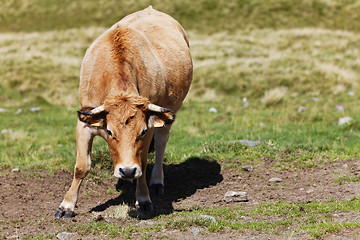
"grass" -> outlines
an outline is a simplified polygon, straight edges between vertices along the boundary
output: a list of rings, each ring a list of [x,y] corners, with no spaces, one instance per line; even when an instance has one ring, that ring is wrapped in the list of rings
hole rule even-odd
[[[333,213],[336,212],[345,214],[356,213],[360,203],[357,197],[348,202],[339,202],[331,201],[323,203],[319,202],[301,203],[297,204],[280,201],[274,204],[266,203],[260,204],[255,208],[246,210],[239,204],[237,209],[227,207],[200,209],[195,213],[199,215],[206,214],[216,218],[216,223],[198,224],[198,226],[205,226],[210,231],[220,231],[229,228],[242,232],[246,229],[255,230],[263,232],[271,232],[280,234],[284,229],[289,228],[298,233],[301,229],[306,229],[311,237],[321,238],[327,233],[337,232],[344,228],[358,228],[360,225],[356,222],[347,221],[342,223],[334,222],[334,217]]]
[[[360,5],[358,1],[328,0],[311,0],[307,1],[283,0],[241,0],[237,1],[215,0],[200,0],[195,2],[190,0],[175,1],[167,0],[145,0],[131,1],[101,0],[84,3],[79,0],[74,1],[68,0],[61,1],[51,0],[46,1],[38,0],[21,1],[17,0],[10,0],[0,2],[0,32],[15,31],[48,31],[54,29],[64,29],[95,26],[104,26],[108,27],[126,15],[150,5],[173,16],[181,22],[185,28],[199,32],[208,33],[223,31],[233,32],[234,29],[261,29],[265,28],[278,29],[286,29],[311,26],[319,28],[340,29],[355,31],[360,30],[359,15]]]
[[[77,91],[81,61],[86,49],[97,36],[123,16],[152,4],[155,8],[166,12],[178,19],[188,32],[194,64],[194,80],[187,99],[177,116],[166,152],[166,163],[179,163],[191,157],[214,160],[222,164],[223,169],[238,167],[259,162],[266,158],[274,159],[274,166],[284,171],[289,170],[305,171],[309,168],[343,160],[357,158],[360,151],[359,86],[359,54],[360,40],[359,1],[322,0],[300,1],[273,0],[233,1],[167,1],[150,0],[132,1],[92,1],[85,4],[78,0],[72,1],[11,0],[0,2],[0,107],[7,110],[0,114],[0,168],[43,169],[54,171],[61,169],[72,170],[75,160],[75,136],[76,112],[78,105]],[[333,217],[333,212],[356,213],[359,207],[359,198],[346,202],[328,202],[260,204],[252,209],[246,209],[239,205],[234,209],[229,207],[192,209],[157,217],[155,226],[118,226],[112,223],[93,222],[68,229],[104,236],[128,238],[141,235],[145,239],[161,229],[183,229],[193,226],[219,233],[224,230],[239,231],[253,231],[280,234],[288,228],[295,234],[304,234],[311,238],[324,238],[326,234],[359,228],[359,223],[346,220],[339,222]],[[106,143],[100,138],[94,140],[92,176],[100,179],[112,175],[112,165]],[[334,179],[337,184],[360,181],[357,176],[343,176]],[[229,141],[241,139],[261,142],[260,146],[250,147]],[[338,119],[350,115],[354,120],[348,124],[338,127]],[[215,216],[217,222],[213,223],[203,219],[201,215]],[[54,238],[39,234],[35,239]],[[336,111],[336,105],[342,105],[345,111]],[[209,112],[210,107],[217,108],[217,113]],[[30,111],[31,107],[40,107],[39,111]]]
[[[248,163],[259,161],[265,157],[280,159],[282,163],[290,167],[304,167],[308,161],[319,161],[331,161],[338,158],[345,159],[351,159],[357,157],[359,136],[357,132],[358,126],[356,122],[347,126],[337,126],[337,118],[343,115],[333,111],[333,103],[324,103],[322,114],[310,117],[303,113],[299,114],[292,106],[261,107],[257,109],[251,106],[245,109],[236,108],[237,102],[233,102],[225,107],[218,103],[209,103],[188,101],[178,115],[177,121],[174,125],[168,146],[166,156],[168,162],[180,162],[192,156],[222,160],[226,163]],[[2,167],[19,167],[23,169],[39,168],[52,169],[61,168],[72,169],[75,159],[75,141],[76,109],[69,109],[53,106],[43,106],[39,112],[32,112],[27,108],[23,108],[23,112],[19,115],[15,114],[17,108],[10,108],[1,116],[7,116],[0,124],[0,129],[9,131],[1,135],[0,147],[4,150],[0,153]],[[97,170],[107,170],[112,168],[110,157],[104,141],[99,138],[94,142],[93,157],[93,167]],[[261,140],[262,144],[251,148],[241,144],[228,142],[235,139]],[[316,112],[319,108],[318,103],[309,103],[308,112]],[[207,111],[212,105],[220,111],[216,114]],[[234,108],[232,112],[226,114],[226,108]],[[356,110],[349,111],[351,116],[356,116]],[[294,123],[293,118],[303,119]],[[324,117],[329,116],[330,121]]]
[[[151,238],[153,234],[164,229],[177,229],[181,231],[187,231],[193,227],[197,227],[202,231],[219,232],[219,234],[225,231],[232,230],[241,233],[247,230],[256,231],[259,233],[271,233],[280,236],[285,229],[294,236],[299,236],[303,238],[322,238],[328,234],[339,232],[345,229],[355,229],[360,227],[360,225],[352,215],[356,216],[360,203],[359,198],[354,198],[347,202],[330,201],[326,202],[292,203],[281,201],[274,203],[263,203],[249,209],[240,203],[234,207],[205,207],[177,212],[167,215],[161,215],[153,219],[153,223],[149,224],[131,224],[127,226],[123,226],[116,224],[110,220],[106,222],[98,222],[94,221],[89,224],[71,226],[66,230],[82,235],[94,234],[116,238],[120,237],[129,238],[137,236],[143,239]],[[335,219],[339,216],[345,216],[340,219]],[[209,220],[211,216],[216,220]]]
[[[42,104],[47,104],[71,108],[78,106],[77,94],[77,90],[79,79],[79,68],[81,61],[86,49],[97,34],[98,35],[104,29],[94,28],[79,30],[53,31],[42,33],[9,33],[1,34],[0,39],[0,51],[2,55],[0,59],[0,75],[2,79],[0,86],[0,99],[2,103],[2,107],[7,107],[23,105]]]
[[[360,182],[360,176],[356,175],[357,176],[353,176],[345,175],[347,176],[342,176],[334,179],[335,183],[339,184],[340,185],[344,184],[346,182]]]

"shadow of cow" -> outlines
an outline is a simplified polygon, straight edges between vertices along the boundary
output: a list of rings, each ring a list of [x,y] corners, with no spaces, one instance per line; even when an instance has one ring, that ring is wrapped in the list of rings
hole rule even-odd
[[[173,202],[175,202],[186,198],[194,194],[198,189],[202,189],[219,183],[224,179],[220,173],[221,167],[217,162],[199,158],[190,158],[179,164],[164,165],[165,183],[165,195],[161,196],[156,196],[152,195],[152,199],[155,211],[153,215],[145,217],[154,217],[161,214],[169,214],[174,211]],[[112,206],[125,204],[133,206],[135,201],[134,193],[135,191],[135,183],[119,180],[115,188],[122,193],[119,196],[108,201],[93,208],[90,212],[101,212]],[[149,164],[147,173],[151,173],[152,164]],[[140,217],[136,214],[132,214],[130,213],[131,216]]]

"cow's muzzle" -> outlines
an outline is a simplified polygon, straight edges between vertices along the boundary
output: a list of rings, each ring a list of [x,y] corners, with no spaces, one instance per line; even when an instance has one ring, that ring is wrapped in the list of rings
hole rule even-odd
[[[140,167],[137,165],[132,166],[130,167],[126,167],[119,165],[117,165],[115,169],[114,176],[118,178],[125,179],[134,179],[139,178],[142,174]]]

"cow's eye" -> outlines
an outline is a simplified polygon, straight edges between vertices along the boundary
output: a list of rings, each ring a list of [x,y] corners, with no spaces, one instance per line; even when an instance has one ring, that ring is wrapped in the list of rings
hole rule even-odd
[[[107,132],[109,136],[113,138],[113,134],[111,130],[107,129]]]
[[[146,134],[147,130],[147,128],[144,128],[141,133],[140,136],[141,137],[142,137]]]

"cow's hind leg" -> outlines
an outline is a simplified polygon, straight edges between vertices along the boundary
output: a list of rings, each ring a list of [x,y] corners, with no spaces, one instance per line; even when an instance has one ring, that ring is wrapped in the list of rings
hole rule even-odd
[[[155,163],[152,172],[150,183],[150,191],[154,194],[159,195],[163,195],[164,193],[164,179],[163,166],[164,154],[167,142],[168,142],[169,136],[170,126],[160,128],[156,128],[154,137],[155,157]]]
[[[63,200],[55,214],[55,218],[60,218],[64,215],[64,218],[69,218],[74,216],[74,209],[78,199],[79,191],[82,180],[84,179],[90,170],[91,164],[91,153],[92,141],[94,136],[91,132],[91,130],[85,123],[78,121],[76,132],[77,154],[76,164],[75,164],[73,181],[70,188],[66,194]]]

